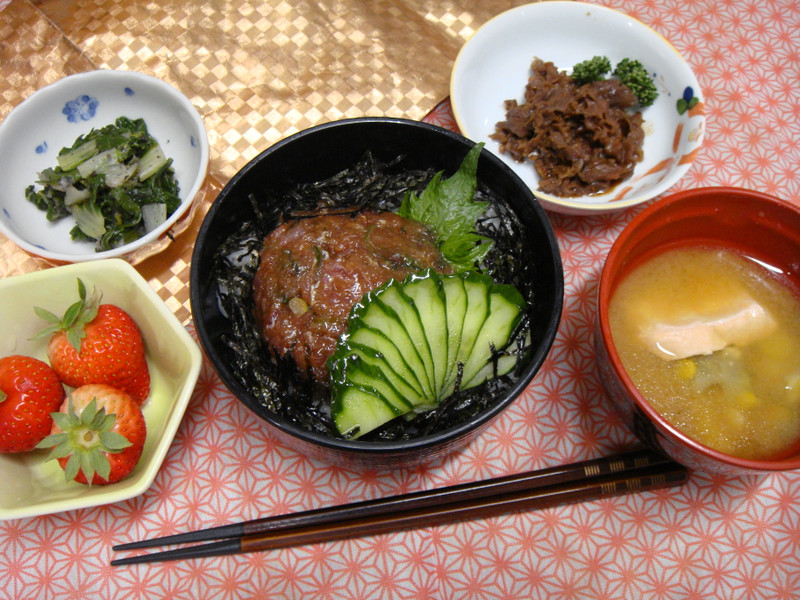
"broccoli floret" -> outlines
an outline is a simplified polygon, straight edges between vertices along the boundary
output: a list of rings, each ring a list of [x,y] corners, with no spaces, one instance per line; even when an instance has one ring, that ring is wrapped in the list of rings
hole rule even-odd
[[[604,56],[595,56],[593,58],[579,62],[573,68],[571,78],[578,84],[583,84],[599,80],[607,73],[611,70],[611,64],[609,59]]]
[[[640,105],[644,107],[652,105],[658,95],[654,82],[650,75],[639,61],[625,58],[617,64],[613,74],[637,96]]]

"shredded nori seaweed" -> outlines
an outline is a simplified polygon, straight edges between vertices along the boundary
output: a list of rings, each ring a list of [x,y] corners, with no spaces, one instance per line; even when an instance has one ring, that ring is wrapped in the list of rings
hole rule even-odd
[[[233,335],[222,338],[230,352],[228,361],[240,383],[254,394],[265,408],[301,429],[334,437],[341,437],[330,418],[328,389],[302,376],[291,358],[275,358],[262,338],[254,317],[252,287],[264,238],[280,223],[292,219],[315,216],[327,212],[356,212],[364,209],[395,211],[409,190],[420,194],[434,174],[434,170],[407,170],[395,168],[401,157],[390,163],[380,163],[368,152],[358,164],[323,181],[301,184],[277,198],[265,189],[263,197],[251,196],[252,218],[247,221],[216,250],[212,277],[218,282],[217,299],[222,314],[229,319]],[[496,281],[515,285],[530,304],[532,296],[532,279],[527,272],[532,264],[524,229],[511,208],[488,189],[479,184],[475,199],[491,202],[487,212],[477,225],[476,232],[494,239],[494,246],[480,267]],[[435,409],[420,414],[410,420],[399,418],[361,437],[360,441],[402,440],[416,438],[454,426],[472,418],[490,405],[513,383],[524,360],[518,360],[516,371],[465,391],[455,393]],[[528,352],[529,318],[526,314],[508,347],[522,359]]]

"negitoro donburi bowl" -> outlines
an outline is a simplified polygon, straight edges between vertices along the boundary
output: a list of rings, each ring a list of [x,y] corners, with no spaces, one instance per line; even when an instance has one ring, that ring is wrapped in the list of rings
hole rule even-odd
[[[563,298],[563,271],[557,243],[546,214],[525,184],[504,163],[484,149],[479,158],[477,172],[478,188],[498,199],[490,210],[500,211],[486,221],[500,232],[493,259],[499,271],[511,277],[526,299],[531,342],[513,375],[486,389],[480,410],[465,411],[445,420],[446,425],[399,438],[374,440],[341,438],[287,416],[275,402],[293,402],[313,394],[291,365],[276,363],[258,334],[253,320],[250,293],[253,271],[241,266],[256,264],[263,234],[274,229],[285,209],[299,208],[286,193],[299,185],[327,180],[359,164],[377,164],[387,173],[444,171],[444,178],[453,175],[474,143],[458,134],[426,123],[386,117],[366,117],[325,123],[285,138],[251,160],[228,183],[211,206],[200,229],[192,257],[190,285],[191,303],[198,336],[209,360],[231,393],[269,426],[277,439],[308,457],[351,468],[381,468],[412,467],[435,460],[469,443],[530,384],[549,351],[559,324]]]

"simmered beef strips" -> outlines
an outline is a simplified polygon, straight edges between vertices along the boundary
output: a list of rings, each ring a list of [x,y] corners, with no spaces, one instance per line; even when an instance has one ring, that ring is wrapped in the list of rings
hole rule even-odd
[[[579,85],[549,62],[536,58],[532,65],[532,74],[525,89],[524,101],[521,105],[515,100],[506,100],[506,120],[498,123],[492,137],[500,142],[500,151],[508,153],[517,161],[531,160],[540,176],[539,190],[560,197],[573,197],[604,192],[631,176],[636,163],[641,160],[644,136],[641,113],[629,110],[637,104],[637,97],[615,78]]]

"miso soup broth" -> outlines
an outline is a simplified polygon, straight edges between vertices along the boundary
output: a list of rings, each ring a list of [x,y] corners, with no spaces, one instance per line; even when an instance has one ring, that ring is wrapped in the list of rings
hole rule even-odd
[[[626,370],[643,396],[676,428],[707,446],[738,457],[754,459],[777,458],[794,449],[800,441],[800,298],[763,266],[728,249],[688,247],[668,250],[637,267],[620,283],[609,304],[609,321],[615,346]]]

